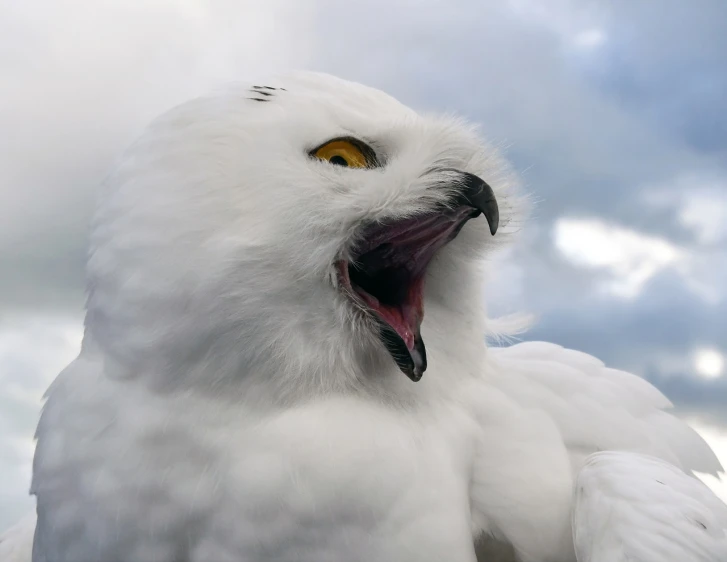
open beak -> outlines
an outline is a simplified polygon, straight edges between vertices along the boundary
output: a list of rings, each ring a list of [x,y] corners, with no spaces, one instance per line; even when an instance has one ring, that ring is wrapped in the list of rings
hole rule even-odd
[[[427,367],[426,350],[420,334],[420,326],[424,315],[423,300],[424,279],[427,267],[438,250],[454,239],[469,220],[482,214],[487,219],[491,235],[496,233],[499,222],[499,210],[493,190],[485,181],[475,175],[454,170],[446,170],[453,173],[456,193],[452,202],[445,208],[393,223],[369,225],[362,237],[363,241],[354,251],[354,257],[350,262],[342,261],[338,264],[339,276],[343,285],[357,303],[374,316],[381,329],[381,340],[400,369],[413,381],[419,381]]]

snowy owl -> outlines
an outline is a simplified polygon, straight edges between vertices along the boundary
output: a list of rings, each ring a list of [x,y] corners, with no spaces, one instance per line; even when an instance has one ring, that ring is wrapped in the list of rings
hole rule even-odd
[[[643,379],[606,367],[594,357],[546,343],[526,343],[500,349],[488,348],[484,337],[497,331],[484,313],[488,257],[510,239],[522,209],[513,176],[496,151],[481,140],[476,129],[455,118],[420,115],[382,92],[322,74],[299,73],[260,84],[236,85],[182,105],[157,119],[125,155],[104,186],[92,228],[85,335],[80,355],[51,385],[38,428],[32,492],[38,500],[32,562],[357,562],[464,562],[509,559],[527,562],[566,562],[576,559],[572,529],[579,528],[578,557],[592,561],[637,559],[598,556],[599,530],[585,526],[605,504],[589,492],[630,490],[629,470],[617,470],[616,484],[595,469],[604,460],[591,454],[610,449],[659,459],[692,483],[691,470],[717,473],[720,466],[710,449],[689,427],[663,411],[670,402]],[[694,523],[683,535],[700,546],[704,561],[725,560],[727,520],[712,495],[692,505],[683,517]],[[629,528],[631,509],[613,513],[622,528]]]

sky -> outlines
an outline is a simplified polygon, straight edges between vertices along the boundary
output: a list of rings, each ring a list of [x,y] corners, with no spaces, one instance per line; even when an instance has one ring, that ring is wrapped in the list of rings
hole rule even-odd
[[[619,0],[515,0],[484,2],[477,0],[378,0],[343,4],[329,0],[208,1],[184,0],[40,0],[0,4],[0,246],[0,532],[33,507],[28,492],[34,432],[43,392],[56,375],[78,352],[82,335],[85,241],[95,190],[120,153],[150,119],[171,106],[231,80],[252,79],[289,69],[316,69],[381,88],[417,110],[455,112],[480,124],[485,135],[513,162],[535,204],[532,219],[524,225],[517,246],[498,256],[496,280],[485,290],[492,314],[531,311],[539,321],[523,338],[549,340],[596,355],[610,365],[636,373],[655,384],[713,446],[727,467],[727,82],[727,5],[721,0],[663,0],[657,4]],[[727,485],[712,479],[707,482],[726,499]]]

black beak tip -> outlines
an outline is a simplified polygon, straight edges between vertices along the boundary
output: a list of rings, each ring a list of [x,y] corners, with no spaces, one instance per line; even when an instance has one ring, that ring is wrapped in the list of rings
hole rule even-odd
[[[416,382],[420,381],[427,367],[426,353],[422,338],[417,338],[414,350],[410,351],[408,357],[402,361],[401,359],[395,359],[397,364],[400,369],[412,382]]]
[[[497,205],[494,201],[488,213],[485,213],[486,217],[488,217],[488,223],[491,235],[494,236],[498,230],[499,224],[499,210]]]
[[[493,190],[489,184],[476,175],[465,172],[459,172],[462,177],[461,184],[463,189],[460,197],[460,201],[482,212],[487,220],[489,225],[490,233],[494,236],[498,229],[499,223],[499,207]]]
[[[408,370],[404,373],[408,376],[412,382],[416,382],[420,381],[424,373],[420,371]]]

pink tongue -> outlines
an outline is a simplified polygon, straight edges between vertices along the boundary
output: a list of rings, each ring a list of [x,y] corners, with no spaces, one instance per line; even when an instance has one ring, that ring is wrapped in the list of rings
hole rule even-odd
[[[420,325],[423,318],[423,277],[418,277],[410,285],[406,301],[398,306],[389,306],[381,304],[377,299],[365,293],[361,295],[367,303],[403,340],[409,351],[414,351],[415,340],[419,338]]]
[[[401,251],[408,255],[411,263],[416,264],[406,297],[402,303],[395,306],[391,306],[380,303],[377,298],[363,291],[357,291],[359,295],[375,313],[399,335],[414,358],[419,352],[414,346],[420,338],[420,327],[423,317],[423,293],[424,275],[426,267],[436,251],[448,241],[451,234],[460,222],[451,218],[443,220],[441,216],[435,216],[408,226],[399,233],[394,240]]]

